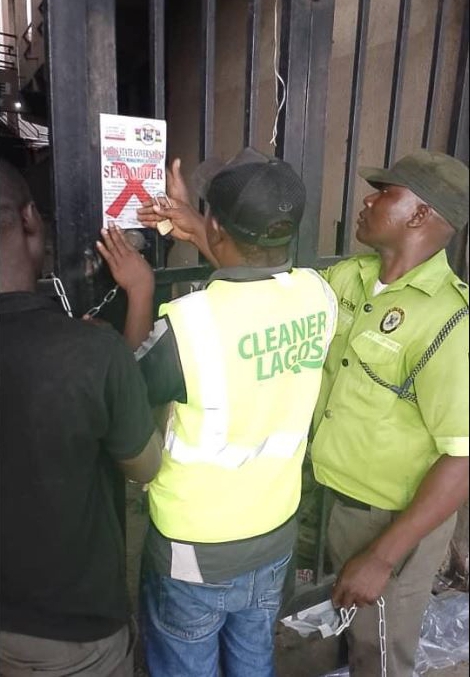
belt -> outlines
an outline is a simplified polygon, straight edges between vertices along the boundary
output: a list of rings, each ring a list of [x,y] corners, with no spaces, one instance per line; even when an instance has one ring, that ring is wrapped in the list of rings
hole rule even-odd
[[[330,488],[330,490],[335,497],[344,505],[347,507],[368,511],[370,511],[371,507],[370,505],[350,497]]]

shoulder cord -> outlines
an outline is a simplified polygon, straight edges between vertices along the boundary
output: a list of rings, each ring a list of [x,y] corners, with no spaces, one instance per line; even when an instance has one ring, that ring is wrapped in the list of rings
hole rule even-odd
[[[442,343],[463,318],[469,315],[469,310],[468,306],[464,306],[453,315],[440,330],[435,338],[425,351],[401,387],[388,383],[375,374],[367,363],[360,361],[360,364],[369,377],[378,384],[396,393],[399,399],[403,399],[415,404],[417,404],[417,399],[415,394],[409,391],[412,385],[416,376],[423,368],[429,360],[436,352]]]

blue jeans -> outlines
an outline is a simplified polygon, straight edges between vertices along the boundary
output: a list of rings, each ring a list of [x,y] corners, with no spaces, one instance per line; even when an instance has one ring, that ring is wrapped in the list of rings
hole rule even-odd
[[[141,629],[148,669],[151,677],[218,677],[220,665],[224,677],[274,677],[274,636],[276,619],[281,604],[283,584],[291,554],[270,564],[218,584],[201,584],[189,583],[158,574],[144,562],[141,583]]]

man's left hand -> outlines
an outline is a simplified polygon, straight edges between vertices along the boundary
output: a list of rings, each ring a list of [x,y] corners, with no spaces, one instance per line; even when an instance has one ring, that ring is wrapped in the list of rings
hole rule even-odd
[[[379,558],[374,553],[364,552],[348,560],[341,571],[333,588],[332,601],[335,607],[349,608],[354,604],[359,607],[374,604],[382,594],[389,580],[392,570],[391,565]]]
[[[105,260],[116,283],[129,294],[133,292],[146,292],[153,293],[154,279],[152,268],[136,249],[127,240],[122,230],[111,224],[109,228],[101,230],[104,243],[97,242],[97,247],[100,254]]]

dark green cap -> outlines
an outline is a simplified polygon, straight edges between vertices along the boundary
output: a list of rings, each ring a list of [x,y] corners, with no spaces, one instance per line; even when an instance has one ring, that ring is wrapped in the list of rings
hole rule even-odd
[[[384,184],[403,186],[408,188],[425,202],[435,209],[456,231],[461,231],[468,222],[469,198],[469,179],[468,168],[460,161],[442,152],[433,152],[422,149],[415,153],[405,156],[389,169],[384,169],[368,167],[360,167],[358,174],[374,187]]]

